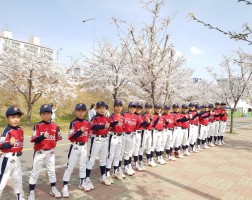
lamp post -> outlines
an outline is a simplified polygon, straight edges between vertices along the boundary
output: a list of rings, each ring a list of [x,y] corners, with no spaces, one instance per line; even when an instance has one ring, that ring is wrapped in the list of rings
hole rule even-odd
[[[58,63],[58,59],[59,51],[60,51],[64,48],[61,48],[57,50],[57,61]]]
[[[94,22],[93,36],[93,62],[94,60],[94,50],[95,36],[95,18],[90,18],[83,20],[83,23],[85,23],[85,22],[93,20]]]

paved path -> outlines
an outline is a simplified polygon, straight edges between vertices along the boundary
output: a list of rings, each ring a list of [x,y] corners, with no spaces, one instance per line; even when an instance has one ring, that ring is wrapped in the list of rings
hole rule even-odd
[[[102,185],[98,182],[99,172],[97,164],[91,176],[92,181],[96,189],[88,193],[76,189],[78,185],[78,171],[75,170],[69,186],[71,199],[152,199],[174,199],[178,200],[187,199],[211,199],[215,200],[220,199],[225,199],[229,200],[236,199],[240,200],[247,199],[252,199],[252,125],[248,126],[252,122],[251,118],[244,118],[237,122],[236,127],[240,127],[235,130],[240,134],[227,134],[225,139],[226,145],[222,147],[215,147],[174,162],[168,162],[166,165],[155,168],[147,168],[147,171],[138,173],[133,177],[127,177],[127,179],[122,181],[115,181],[115,185],[109,186]],[[47,199],[53,199],[48,195],[49,191],[49,186],[45,172],[42,172],[36,190],[38,200]],[[12,193],[12,187],[10,182],[3,194],[2,199],[7,200],[15,199]],[[58,186],[61,190],[62,182],[62,175],[64,171],[64,167],[60,166],[57,170]],[[28,175],[24,172],[24,190],[27,195],[28,181]],[[67,145],[64,145],[59,148],[66,149],[58,152],[58,156],[64,158],[61,152],[67,150]]]

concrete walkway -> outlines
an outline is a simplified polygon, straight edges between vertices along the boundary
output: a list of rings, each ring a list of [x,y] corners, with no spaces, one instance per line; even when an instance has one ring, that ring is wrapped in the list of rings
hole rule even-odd
[[[98,165],[96,165],[96,169],[92,172],[91,179],[95,187],[93,191],[86,193],[78,189],[78,170],[74,171],[69,187],[70,193],[70,199],[138,199],[161,199],[191,200],[198,199],[213,199],[211,200],[224,199],[231,200],[235,199],[239,200],[252,199],[252,126],[247,126],[236,130],[240,134],[227,134],[225,138],[226,145],[221,147],[214,147],[203,151],[203,152],[195,154],[173,162],[168,162],[166,165],[155,168],[146,167],[147,171],[138,173],[132,177],[128,177],[122,181],[115,180],[115,184],[111,186],[106,186],[101,184],[98,179],[99,175]],[[42,172],[36,190],[37,200],[55,199],[49,196],[49,185],[47,181],[46,173]],[[16,199],[13,195],[11,182],[2,195],[2,199],[7,200]],[[62,184],[62,176],[65,168],[56,169],[58,181],[57,186],[61,190]],[[26,195],[28,191],[28,175],[23,176],[24,188]]]

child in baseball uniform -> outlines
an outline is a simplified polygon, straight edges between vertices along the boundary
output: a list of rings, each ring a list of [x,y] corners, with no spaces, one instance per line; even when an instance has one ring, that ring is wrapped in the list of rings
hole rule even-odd
[[[214,112],[215,113],[214,116],[215,124],[214,139],[214,144],[216,145],[220,145],[220,136],[219,132],[220,128],[220,116],[221,112],[220,107],[220,103],[218,102],[215,103]]]
[[[0,142],[0,148],[1,152],[0,159],[0,198],[5,187],[10,177],[12,179],[14,187],[14,191],[16,194],[16,200],[24,200],[23,196],[22,181],[21,163],[20,158],[22,154],[23,146],[23,136],[24,138],[23,130],[19,126],[20,119],[23,113],[19,108],[15,107],[9,107],[6,112],[6,116],[8,125],[4,129],[1,135]]]
[[[208,139],[207,137],[208,144],[210,147],[214,147],[215,146],[213,142],[213,138],[215,129],[215,124],[214,117],[215,113],[213,112],[213,108],[214,108],[213,104],[209,104],[208,106],[209,110],[208,111],[210,115],[209,119],[208,128]]]
[[[54,149],[56,146],[57,141],[62,140],[62,138],[59,126],[51,121],[52,109],[51,105],[46,104],[41,106],[40,111],[40,116],[42,121],[38,123],[34,126],[33,132],[31,140],[34,144],[34,151],[33,166],[31,174],[29,181],[29,195],[28,200],[35,200],[35,192],[34,192],[38,177],[44,163],[46,166],[47,172],[49,180],[51,186],[50,195],[60,199],[61,193],[57,190],[56,185],[55,162],[55,158]]]
[[[193,116],[189,113],[188,112],[188,105],[186,104],[184,104],[180,107],[182,107],[181,114],[181,116],[185,118],[181,124],[182,139],[182,143],[181,143],[182,145],[183,153],[185,156],[189,156],[190,154],[188,150],[189,144],[189,130],[190,126],[189,121],[192,117]]]
[[[114,112],[109,118],[110,123],[119,122],[113,127],[111,127],[110,131],[109,142],[108,153],[106,165],[106,169],[107,177],[110,181],[112,184],[114,179],[110,178],[113,177],[119,180],[123,180],[123,176],[121,172],[121,169],[119,169],[119,164],[121,160],[122,156],[123,141],[124,127],[124,118],[121,113],[123,108],[123,102],[119,100],[115,100],[114,103]],[[112,164],[113,163],[113,171],[112,177],[110,172],[110,171]]]
[[[225,108],[226,107],[226,103],[224,102],[221,103],[220,112],[220,125],[219,136],[220,134],[219,139],[219,145],[221,145],[225,144],[224,141],[224,134],[226,129],[226,125],[227,117],[228,116],[227,112]]]
[[[189,143],[191,148],[191,152],[196,153],[198,153],[198,149],[197,151],[195,144],[196,146],[196,142],[198,137],[198,127],[199,123],[198,118],[198,113],[196,109],[196,104],[195,104],[191,102],[189,105],[189,109],[188,113],[192,115],[192,119],[190,119],[189,124]]]
[[[79,164],[79,174],[80,180],[79,189],[86,191],[90,191],[91,190],[88,185],[89,184],[85,181],[86,173],[87,151],[87,146],[88,138],[90,134],[90,125],[88,121],[84,119],[84,117],[86,113],[86,105],[81,103],[77,104],[76,104],[74,113],[76,117],[70,124],[70,131],[68,137],[71,143],[70,148],[68,154],[68,160],[67,167],[65,170],[63,177],[63,184],[62,195],[65,199],[69,197],[68,187],[68,183],[70,179],[72,173],[77,163]]]
[[[208,134],[208,130],[207,125],[208,127],[208,122],[210,115],[211,114],[207,112],[207,105],[203,104],[201,107],[201,112],[198,114],[199,118],[199,124],[200,122],[199,130],[199,134],[200,132],[198,139],[198,149],[201,150],[202,150],[202,148],[206,149],[209,148],[206,143],[206,139]]]
[[[91,128],[93,136],[91,139],[90,154],[88,161],[87,160],[86,178],[85,180],[91,190],[95,188],[90,180],[90,175],[93,167],[95,163],[96,157],[99,156],[99,160],[101,176],[100,177],[100,182],[106,185],[111,185],[111,181],[107,178],[106,173],[106,160],[108,153],[108,149],[109,129],[119,123],[118,121],[112,122],[110,124],[109,118],[104,115],[106,111],[106,106],[105,102],[101,101],[99,101],[96,105],[96,110],[97,114],[93,117],[90,124],[91,124]]]

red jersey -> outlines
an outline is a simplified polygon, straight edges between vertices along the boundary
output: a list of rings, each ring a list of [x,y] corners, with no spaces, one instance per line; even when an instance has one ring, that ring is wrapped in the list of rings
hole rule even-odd
[[[94,116],[91,121],[91,130],[93,130],[93,134],[98,136],[99,135],[107,135],[109,131],[109,129],[105,129],[105,124],[108,123],[109,123],[109,118],[103,115],[98,114]]]
[[[196,110],[195,112],[194,109],[192,112],[190,109],[188,113],[192,115],[192,119],[190,121],[189,119],[189,124],[198,125],[199,125],[199,119],[197,115],[198,114]]]
[[[164,121],[164,117],[159,115],[160,114],[155,113],[153,116],[153,126],[156,130],[161,131],[164,129],[164,125],[165,125]]]
[[[75,142],[88,142],[88,138],[90,134],[90,125],[88,121],[83,119],[81,119],[75,118],[70,124],[70,131],[68,137],[68,138],[72,143]],[[81,129],[83,126],[84,128],[84,130],[82,132]]]
[[[228,117],[226,110],[224,109],[219,110],[221,111],[220,118],[220,120],[225,122],[227,119],[227,115]]]
[[[186,118],[182,123],[181,121],[181,128],[186,129],[190,128],[189,127],[189,122],[190,114],[188,113],[181,113],[181,117]]]
[[[152,130],[153,128],[153,115],[151,114],[145,113],[143,116],[143,120],[144,122],[147,118],[150,119],[150,123],[146,126],[143,126],[143,129],[148,130]]]
[[[60,129],[55,123],[51,122],[47,122],[41,121],[34,126],[33,133],[32,137],[30,141],[33,142],[34,142],[34,150],[37,151],[44,149],[45,150],[49,150],[55,148],[56,144],[57,141],[62,140],[62,135],[61,137]],[[47,137],[44,137],[44,133],[47,132],[49,133]]]
[[[136,117],[138,118],[137,121],[137,125],[136,130],[142,130],[143,128],[142,129],[142,124],[144,121],[143,120],[143,116],[140,114],[135,113]]]
[[[116,121],[120,122],[118,123],[113,127],[112,126],[110,130],[113,132],[118,133],[123,133],[124,131],[124,116],[115,114],[112,114],[109,119],[110,122],[114,122]]]
[[[23,134],[24,136],[23,131],[20,127],[13,127],[8,125],[3,131],[1,135],[0,142],[0,150],[4,153],[12,152],[15,153],[21,152],[23,148],[23,143],[24,141]],[[14,137],[16,141],[16,142],[14,146],[11,146],[9,142],[11,137]]]
[[[171,113],[167,114],[163,114],[163,117],[165,122],[165,126],[164,127],[168,129],[173,129],[174,127],[174,115]],[[169,121],[171,122],[168,122]]]
[[[179,121],[176,121],[182,118],[181,114],[179,113],[174,112],[172,113],[174,117],[174,126],[177,127],[181,127],[182,125],[183,124]]]
[[[215,113],[213,112],[208,111],[208,112],[210,115],[209,119],[209,123],[213,123],[215,120]]]
[[[209,118],[208,120],[209,116],[210,118],[210,113],[206,112],[202,112],[200,113],[199,114],[199,121],[201,125],[206,125],[204,126],[208,125]]]
[[[134,132],[136,129],[138,118],[135,114],[125,113],[124,114],[124,120],[125,132]]]
[[[220,119],[221,110],[219,109],[214,108],[214,114],[215,112],[214,119],[217,121],[221,120]]]

